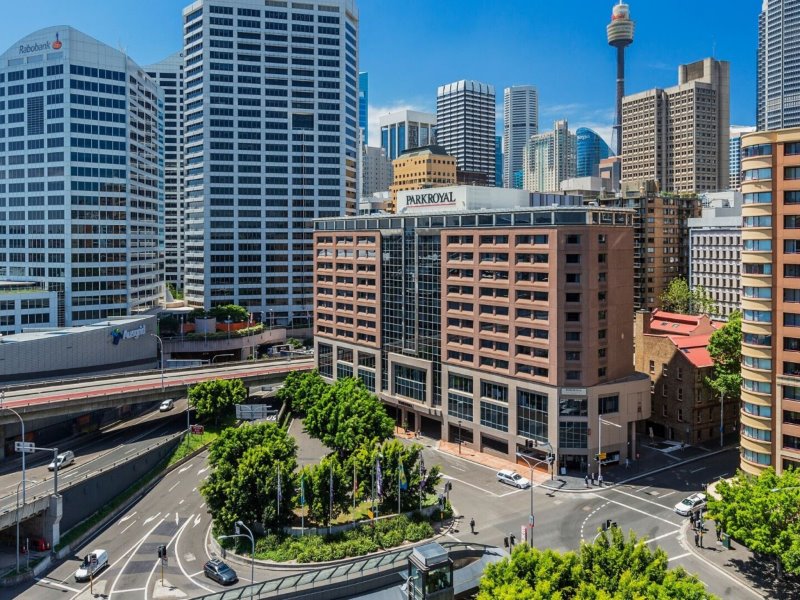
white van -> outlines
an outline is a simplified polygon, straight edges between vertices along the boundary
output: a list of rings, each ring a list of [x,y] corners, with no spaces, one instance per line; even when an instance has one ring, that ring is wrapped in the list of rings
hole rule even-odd
[[[57,465],[59,470],[66,466],[73,464],[75,459],[73,451],[65,451],[65,452],[58,454],[54,460],[48,465],[48,470],[54,471]]]
[[[83,561],[75,573],[75,580],[79,582],[88,580],[108,565],[108,554],[106,550],[100,549],[96,549],[84,557]]]

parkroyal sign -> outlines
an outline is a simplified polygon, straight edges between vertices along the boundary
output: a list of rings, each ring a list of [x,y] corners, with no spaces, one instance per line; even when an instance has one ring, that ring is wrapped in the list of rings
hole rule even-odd
[[[452,205],[456,203],[453,191],[447,192],[432,192],[407,195],[405,199],[407,206],[430,205]]]

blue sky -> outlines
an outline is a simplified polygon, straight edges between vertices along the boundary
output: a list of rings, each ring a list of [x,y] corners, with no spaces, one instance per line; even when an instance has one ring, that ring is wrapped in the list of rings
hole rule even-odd
[[[588,125],[607,137],[612,123],[615,86],[615,51],[606,44],[605,31],[615,1],[609,0],[360,0],[360,69],[370,72],[370,142],[377,146],[377,116],[398,107],[435,111],[436,86],[460,79],[474,79],[495,85],[500,108],[504,86],[529,83],[539,88],[540,129],[547,129],[555,119],[568,118],[572,129]],[[731,124],[749,125],[755,122],[755,75],[758,15],[762,0],[630,0],[631,14],[636,24],[635,41],[627,50],[626,89],[629,93],[677,84],[677,65],[711,56],[731,62]],[[143,65],[155,62],[181,48],[180,16],[186,0],[37,0],[26,2],[5,0],[0,28],[0,52],[27,34],[50,25],[71,25],[110,45],[125,48],[134,60]]]

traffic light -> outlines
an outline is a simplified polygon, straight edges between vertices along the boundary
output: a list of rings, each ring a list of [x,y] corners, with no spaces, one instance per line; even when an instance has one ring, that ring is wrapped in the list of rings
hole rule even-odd
[[[606,531],[612,528],[616,528],[618,524],[614,521],[610,519],[606,519],[605,523],[603,525],[601,530]]]
[[[509,548],[509,539],[506,535],[506,537],[504,537],[504,546],[505,548]]]
[[[165,545],[159,545],[157,549],[158,554],[158,558],[163,559],[167,558],[167,549]]]

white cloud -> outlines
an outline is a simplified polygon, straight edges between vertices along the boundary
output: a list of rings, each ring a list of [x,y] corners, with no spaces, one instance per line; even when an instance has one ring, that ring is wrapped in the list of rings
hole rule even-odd
[[[368,118],[369,136],[368,145],[376,147],[380,146],[380,131],[379,118],[389,113],[404,110],[412,110],[426,112],[436,112],[428,107],[421,104],[400,101],[394,104],[376,106],[372,104],[368,105]]]

